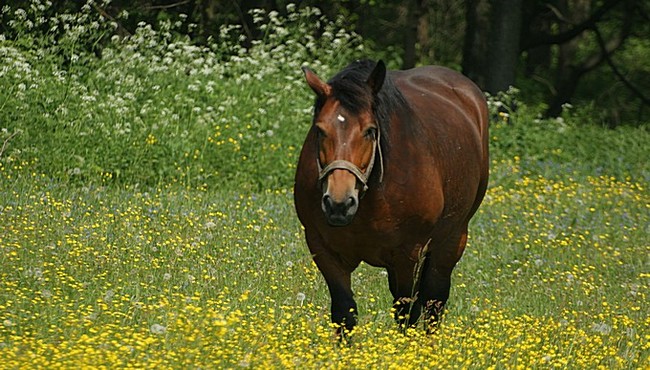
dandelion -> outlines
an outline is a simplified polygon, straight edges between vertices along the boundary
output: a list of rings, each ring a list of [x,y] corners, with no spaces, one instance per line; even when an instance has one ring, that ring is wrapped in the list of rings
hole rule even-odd
[[[116,293],[112,290],[110,289],[106,291],[103,298],[104,302],[109,303],[111,303],[115,294]]]
[[[251,363],[250,362],[250,354],[246,354],[243,359],[239,361],[238,366],[241,367],[245,368],[250,367]]]
[[[300,302],[300,306],[303,306],[303,303],[306,298],[306,295],[304,293],[300,292],[299,292],[296,297],[299,302]]]
[[[161,335],[166,333],[167,329],[165,326],[158,324],[153,324],[152,326],[151,324],[150,331],[151,333],[157,335]]]

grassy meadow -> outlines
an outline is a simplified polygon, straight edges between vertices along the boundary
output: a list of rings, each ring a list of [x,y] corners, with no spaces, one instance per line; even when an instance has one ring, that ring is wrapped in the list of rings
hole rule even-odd
[[[536,108],[525,106],[496,118],[491,127],[491,180],[486,199],[470,226],[470,243],[453,276],[451,296],[441,329],[429,337],[419,328],[400,333],[392,319],[386,272],[363,264],[352,276],[361,322],[346,345],[339,344],[329,323],[329,293],[310,255],[293,209],[292,184],[297,156],[311,119],[312,93],[303,81],[300,66],[306,63],[325,79],[353,59],[364,55],[381,56],[314,9],[289,9],[287,16],[255,12],[256,21],[266,25],[266,34],[245,50],[237,28],[223,28],[221,38],[199,47],[179,31],[192,26],[165,20],[155,27],[143,24],[131,36],[117,36],[116,26],[87,6],[78,14],[49,15],[46,2],[34,1],[29,9],[1,8],[8,30],[0,39],[0,368],[364,368],[650,369],[650,179],[648,126],[607,129],[590,119],[589,111],[569,107],[560,119],[538,119]],[[309,37],[318,22],[323,37]]]

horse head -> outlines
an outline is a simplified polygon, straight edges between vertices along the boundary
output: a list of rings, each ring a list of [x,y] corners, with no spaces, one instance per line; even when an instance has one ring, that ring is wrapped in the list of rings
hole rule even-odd
[[[303,68],[307,83],[317,95],[312,129],[316,139],[318,151],[317,162],[319,171],[318,184],[322,191],[321,206],[329,224],[333,226],[344,226],[351,223],[359,207],[359,201],[368,189],[368,181],[374,168],[383,166],[381,157],[380,130],[378,123],[373,114],[372,105],[375,97],[382,87],[386,74],[386,67],[380,60],[369,75],[360,80],[352,75],[344,75],[327,83],[323,81],[311,70]],[[336,88],[340,85],[350,85],[343,89]]]

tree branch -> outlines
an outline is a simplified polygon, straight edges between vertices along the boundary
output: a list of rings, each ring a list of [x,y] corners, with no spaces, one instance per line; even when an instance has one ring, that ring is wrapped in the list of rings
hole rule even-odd
[[[238,1],[233,0],[232,2],[236,10],[241,22],[244,31],[247,37],[248,42],[251,42],[253,39],[253,35],[252,31],[248,25],[245,15],[242,10]]]
[[[120,33],[122,37],[123,36],[132,36],[132,34],[124,27],[113,17],[109,14],[103,9],[96,4],[94,2],[92,5],[95,10],[103,17],[109,20],[110,21],[115,22],[118,28],[118,33]]]
[[[550,4],[546,4],[546,7],[554,14],[557,19],[567,24],[576,25],[576,23],[565,17],[560,11],[558,8]]]
[[[147,10],[160,10],[169,9],[180,6],[184,5],[190,2],[192,0],[184,0],[172,4],[160,5],[154,5],[148,6],[143,9]]]
[[[624,41],[627,36],[627,33],[624,29],[617,37],[613,38],[607,42],[601,39],[602,43],[600,46],[601,52],[597,53],[586,59],[583,63],[576,67],[577,73],[583,74],[590,71],[594,69],[604,61],[610,57],[616,50],[622,46]],[[595,25],[592,30],[596,31]]]
[[[598,29],[597,24],[593,24],[590,28],[595,34],[600,48],[600,52],[594,54],[579,65],[575,67],[576,73],[583,74],[594,69],[604,61],[608,60],[613,53],[622,46],[627,38],[630,34],[633,22],[634,12],[635,12],[634,7],[628,6],[625,10],[624,16],[621,20],[622,27],[619,33],[606,42],[602,36]]]
[[[610,57],[611,53],[607,51],[607,46],[598,28],[594,26],[593,30],[596,36],[597,41],[603,53],[603,56],[605,60],[614,73],[625,86],[630,90],[646,105],[650,105],[650,99],[647,97],[626,78],[618,69]]]
[[[620,31],[610,39],[606,41],[601,37],[599,44],[599,50],[589,57],[585,59],[580,63],[572,64],[566,74],[561,77],[557,85],[557,93],[553,98],[545,114],[550,117],[554,117],[560,114],[562,110],[561,105],[569,100],[573,94],[580,79],[584,74],[596,68],[604,61],[610,58],[611,55],[623,45],[625,40],[629,36],[633,22],[632,19],[635,15],[633,6],[628,6],[625,10],[623,19],[620,20],[622,25]],[[590,28],[590,30],[596,30],[596,23]]]
[[[524,51],[533,48],[546,45],[562,44],[569,41],[579,35],[583,32],[594,27],[599,20],[613,8],[621,2],[621,0],[608,0],[587,19],[564,32],[556,34],[539,34],[532,37],[527,40],[522,40],[521,50]],[[563,20],[562,16],[557,18]],[[557,17],[557,12],[553,12]]]
[[[636,7],[637,14],[646,21],[650,21],[650,17],[646,11],[641,4],[637,4]]]

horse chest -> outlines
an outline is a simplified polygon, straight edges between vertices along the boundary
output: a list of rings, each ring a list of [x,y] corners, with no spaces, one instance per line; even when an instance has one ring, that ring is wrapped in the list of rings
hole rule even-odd
[[[321,234],[328,249],[348,260],[360,260],[375,266],[389,266],[396,255],[417,255],[417,252],[412,252],[420,245],[426,243],[428,236],[435,229],[433,224],[415,214],[409,216],[398,214],[365,219],[362,213],[351,226],[333,229],[323,225],[327,229],[322,230]]]

